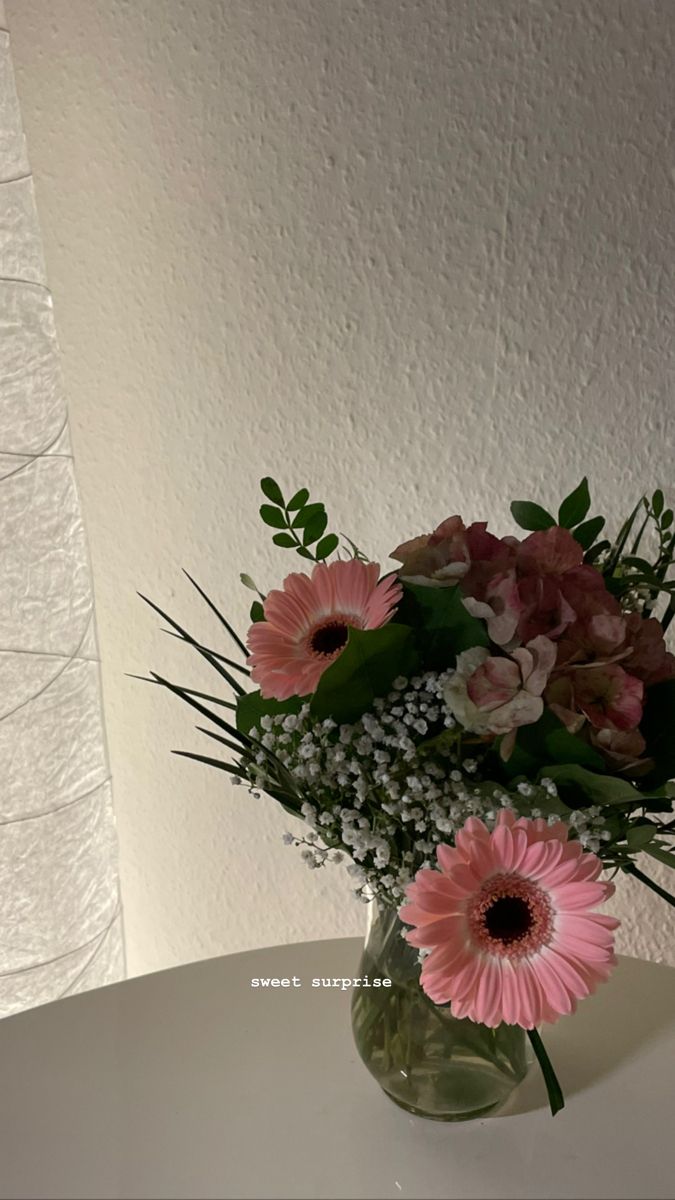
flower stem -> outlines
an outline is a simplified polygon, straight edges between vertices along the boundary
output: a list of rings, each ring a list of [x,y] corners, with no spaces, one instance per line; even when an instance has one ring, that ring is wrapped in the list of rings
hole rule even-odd
[[[675,908],[675,898],[658,884],[643,873],[632,863],[623,867],[624,872],[636,877],[668,903]]]
[[[554,1070],[538,1031],[534,1028],[526,1030],[539,1064],[546,1085],[552,1117],[564,1107],[565,1103],[562,1091]]]

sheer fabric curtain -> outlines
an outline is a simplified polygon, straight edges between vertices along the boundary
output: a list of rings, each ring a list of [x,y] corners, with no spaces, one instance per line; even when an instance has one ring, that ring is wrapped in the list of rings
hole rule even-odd
[[[60,375],[51,296],[47,286],[32,184],[15,87],[4,10],[0,2],[0,395],[0,920],[0,1016],[122,978],[124,965],[115,826],[101,706],[99,669],[88,553],[74,474],[65,400]]]

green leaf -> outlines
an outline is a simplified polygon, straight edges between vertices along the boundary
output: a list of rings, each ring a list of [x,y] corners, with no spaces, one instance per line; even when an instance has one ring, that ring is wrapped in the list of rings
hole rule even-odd
[[[622,870],[638,879],[673,907],[675,907],[675,897],[669,893],[653,880],[638,869],[632,861],[622,865]],[[648,848],[647,853],[652,853]]]
[[[303,531],[302,541],[304,546],[308,546],[319,540],[324,533],[327,525],[327,516],[325,511],[319,513],[308,522]]]
[[[652,508],[654,515],[658,518],[662,513],[664,506],[664,495],[662,489],[656,489],[652,498]]]
[[[283,532],[274,535],[272,539],[275,545],[286,548],[294,548],[297,544],[297,539],[288,533]]]
[[[250,620],[254,623],[264,620],[264,609],[262,603],[255,601],[252,605],[250,611]]]
[[[628,780],[613,776],[597,774],[577,764],[556,764],[548,767],[541,774],[552,779],[564,801],[573,807],[584,806],[590,804],[609,805],[618,804],[639,807],[642,795]]]
[[[258,592],[258,588],[253,580],[248,574],[244,573],[240,573],[240,580],[243,585],[250,590]]]
[[[423,662],[439,669],[454,665],[458,654],[475,646],[488,647],[489,639],[485,623],[470,614],[464,605],[462,594],[458,586],[434,587],[405,582],[403,586],[403,595],[395,617],[399,624],[411,626],[415,631],[416,642]]]
[[[319,720],[331,717],[340,724],[354,722],[371,706],[376,698],[388,692],[394,679],[399,675],[410,676],[420,666],[412,632],[409,628],[391,622],[381,627],[371,630],[361,630],[351,627],[346,647],[323,674],[310,703],[310,711]]]
[[[237,705],[236,721],[237,727],[242,733],[248,734],[252,728],[259,725],[261,718],[266,715],[276,715],[280,713],[298,713],[303,703],[302,698],[295,696],[283,701],[262,698],[260,691],[246,693],[238,698]]]
[[[581,523],[586,516],[590,507],[590,497],[587,478],[585,476],[581,482],[561,503],[558,514],[558,524],[567,529],[571,529]]]
[[[527,1030],[530,1041],[542,1072],[547,1091],[552,1117],[565,1106],[564,1097],[553,1067],[538,1031],[534,1028]]]
[[[608,540],[604,539],[592,546],[587,551],[584,557],[584,562],[587,563],[593,564],[601,554],[610,548],[611,544]],[[579,527],[575,532],[574,536],[578,538],[579,530],[583,527]]]
[[[262,505],[259,510],[261,518],[265,524],[273,528],[282,529],[287,528],[287,521],[283,512],[279,509],[271,505]]]
[[[298,491],[295,494],[286,506],[289,511],[295,511],[301,509],[306,503],[309,497],[309,489],[303,488]]]
[[[595,540],[604,527],[605,523],[605,517],[599,516],[582,523],[576,527],[573,532],[574,538],[582,547],[586,551],[592,547]]]
[[[646,853],[658,861],[670,867],[675,869],[675,853],[665,849],[662,843],[655,843],[644,847]]]
[[[663,514],[660,522],[662,530],[667,529],[672,525],[673,519],[674,514],[672,509],[667,509]]]
[[[583,739],[570,733],[550,709],[546,709],[538,721],[528,726],[523,726],[518,730],[514,749],[502,768],[509,779],[521,775],[531,778],[539,771],[542,777],[550,776],[548,764],[577,764],[603,773],[606,768],[602,756]]]
[[[632,555],[623,558],[622,563],[638,569],[650,575],[653,571],[653,565],[643,558]]]
[[[335,534],[330,534],[321,539],[316,547],[315,552],[317,559],[322,560],[326,559],[337,547],[339,543],[339,537]]]
[[[636,852],[645,849],[648,843],[652,841],[657,831],[657,827],[650,823],[646,822],[628,827],[626,834],[626,841],[628,848],[631,852]],[[675,857],[673,860],[675,864]]]
[[[555,518],[538,504],[527,501],[513,501],[510,507],[511,513],[518,526],[526,530],[535,531],[544,530],[556,524]]]
[[[612,547],[612,551],[608,563],[608,568],[613,569],[623,552],[627,540],[640,508],[644,508],[646,501],[644,495],[637,503],[630,515],[624,523],[620,530],[616,540]]]
[[[260,482],[260,486],[263,493],[273,504],[280,506],[284,504],[283,496],[279,487],[275,480],[270,477],[265,477]]]
[[[643,780],[645,792],[675,778],[675,681],[671,678],[651,686],[646,691],[646,701],[640,729],[646,741],[646,755],[654,760],[655,765],[654,770]]]
[[[291,528],[296,529],[303,528],[318,515],[325,512],[324,504],[319,503],[313,503],[305,506],[301,509],[291,523]]]
[[[304,558],[313,561],[315,560],[315,556],[307,549],[303,547],[299,546],[295,549],[297,553]]]

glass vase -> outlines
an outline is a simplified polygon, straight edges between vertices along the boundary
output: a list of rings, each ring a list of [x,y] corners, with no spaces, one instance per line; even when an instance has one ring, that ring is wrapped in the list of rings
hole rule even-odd
[[[371,900],[369,926],[359,971],[360,979],[392,981],[390,985],[354,987],[352,1002],[352,1025],[356,1046],[363,1062],[385,1092],[396,1104],[416,1115],[442,1121],[459,1121],[486,1115],[502,1105],[527,1072],[531,1060],[525,1031],[521,1027],[502,1024],[494,1029],[451,1015],[450,1005],[436,1006],[421,989],[419,953],[401,937],[405,927],[393,908]]]

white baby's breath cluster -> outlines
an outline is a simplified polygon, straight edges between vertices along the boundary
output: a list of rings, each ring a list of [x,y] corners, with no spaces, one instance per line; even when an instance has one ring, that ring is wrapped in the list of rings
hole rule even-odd
[[[451,671],[396,678],[388,696],[378,699],[356,723],[339,725],[332,719],[316,720],[305,703],[299,713],[262,717],[258,732],[261,746],[246,766],[246,779],[252,791],[273,793],[281,775],[292,786],[308,831],[301,837],[286,833],[284,842],[302,847],[302,856],[312,870],[348,856],[356,893],[365,899],[372,895],[398,904],[419,867],[436,865],[436,845],[454,842],[454,835],[473,814],[492,827],[502,806],[512,808],[520,815],[558,820],[556,787],[550,779],[538,784],[523,782],[510,790],[482,777],[482,763],[487,747],[480,739],[468,739],[447,708],[443,697]],[[576,833],[588,850],[600,845],[602,820],[599,809],[573,815]]]

